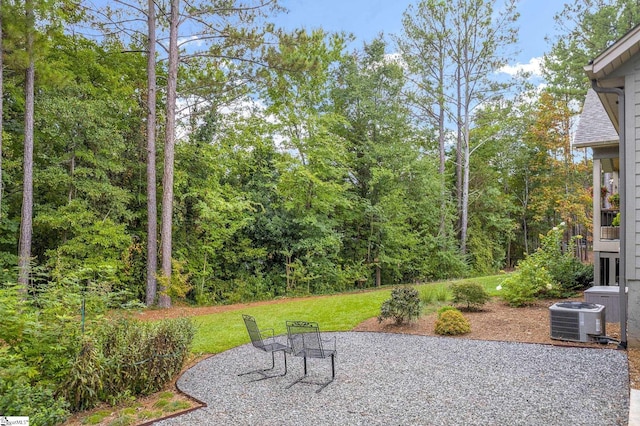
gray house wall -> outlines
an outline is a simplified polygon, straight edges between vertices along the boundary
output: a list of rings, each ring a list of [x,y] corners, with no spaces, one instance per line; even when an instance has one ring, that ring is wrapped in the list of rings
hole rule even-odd
[[[629,347],[640,347],[640,295],[640,222],[640,161],[640,61],[636,58],[630,63],[632,69],[625,77],[625,165],[625,185],[624,194],[626,201],[624,205],[625,225],[625,237],[623,253],[625,253],[625,271],[628,295],[627,302],[627,341]]]

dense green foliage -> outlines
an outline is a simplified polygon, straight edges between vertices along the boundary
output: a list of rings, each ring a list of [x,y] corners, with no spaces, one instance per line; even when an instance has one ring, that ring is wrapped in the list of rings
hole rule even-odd
[[[418,291],[412,287],[399,287],[392,290],[390,299],[386,300],[381,306],[378,321],[381,322],[385,319],[390,318],[394,318],[395,324],[399,325],[413,320],[419,318],[421,311],[421,303]]]
[[[470,323],[458,309],[446,309],[439,313],[435,323],[435,327],[434,330],[436,334],[443,335],[459,335],[469,333],[471,329]]]
[[[424,82],[416,80],[417,71],[430,72],[420,58],[452,58],[451,46],[442,38],[441,51],[394,60],[389,54],[401,46],[425,47],[420,43],[445,35],[409,31],[392,47],[381,36],[353,50],[348,36],[316,30],[285,33],[268,24],[278,4],[234,15],[232,9],[240,2],[214,2],[225,7],[225,37],[206,37],[201,51],[189,43],[180,62],[178,91],[181,106],[175,161],[172,247],[173,275],[167,283],[169,296],[200,304],[226,303],[338,291],[492,273],[513,265],[540,246],[539,236],[563,220],[570,224],[568,235],[586,227],[591,210],[589,161],[575,161],[569,141],[567,99],[550,92],[536,93],[522,80],[510,85],[510,92],[482,93],[482,108],[473,108],[465,119],[465,145],[468,149],[465,226],[461,222],[460,190],[456,185],[460,152],[448,140],[461,126],[437,121],[434,104],[448,107],[448,117],[455,117],[454,106],[442,98],[454,88],[425,84],[420,104],[409,94]],[[145,34],[135,19],[123,24],[125,31],[101,39],[84,37],[84,31],[62,31],[74,24],[105,24],[86,14],[57,13],[53,3],[37,2],[44,25],[37,27],[35,65],[37,73],[34,121],[33,232],[31,252],[45,279],[27,290],[33,294],[43,282],[95,283],[112,295],[112,304],[145,300],[147,240],[146,138],[145,134],[147,77],[144,39],[126,34]],[[2,187],[0,219],[0,283],[15,282],[22,201],[25,60],[19,53],[24,45],[21,4],[10,4],[3,10],[9,19],[5,40]],[[488,61],[477,77],[482,87],[493,87],[503,61]],[[165,101],[166,60],[158,58],[158,112]],[[183,17],[195,25],[199,11],[212,18],[219,10],[198,2]],[[446,15],[443,22],[456,22],[455,11],[438,2],[424,2]],[[494,46],[497,59],[514,39],[511,35]],[[479,1],[483,11],[498,10],[496,1]],[[416,14],[416,27],[431,14]],[[159,145],[157,163],[160,169],[164,153]],[[163,139],[164,126],[157,126],[158,141]],[[159,20],[159,32],[166,31],[165,20]],[[490,16],[477,25],[490,25]],[[635,20],[630,6],[627,20]]]
[[[490,296],[481,284],[473,281],[461,281],[451,285],[451,289],[453,296],[453,303],[455,304],[464,305],[465,310],[477,310],[490,299]]]
[[[194,330],[189,320],[185,319],[148,324],[127,320],[112,321],[105,318],[108,294],[101,288],[80,289],[76,282],[67,282],[64,286],[51,284],[34,296],[25,296],[16,285],[0,288],[0,316],[3,320],[0,329],[0,341],[5,342],[0,349],[0,411],[5,415],[29,415],[32,423],[38,425],[53,425],[61,423],[71,412],[91,407],[100,401],[115,403],[126,397],[148,394],[158,390],[178,374],[188,353]]]
[[[553,92],[562,93],[569,99],[582,100],[590,83],[584,71],[584,66],[625,34],[636,25],[640,23],[640,2],[629,0],[582,0],[573,2],[566,2],[562,10],[554,16],[559,31],[553,42],[551,50],[544,58],[543,69],[543,74]]]
[[[450,310],[456,310],[458,309],[451,305],[443,305],[437,309],[437,316],[439,317],[443,313]]]

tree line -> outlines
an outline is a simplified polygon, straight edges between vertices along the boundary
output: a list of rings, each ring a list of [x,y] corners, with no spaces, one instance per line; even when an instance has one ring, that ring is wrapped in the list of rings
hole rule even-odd
[[[405,11],[402,33],[365,42],[357,49],[351,34],[279,29],[274,23],[282,8],[273,0],[116,3],[100,9],[87,2],[26,0],[0,2],[1,51],[0,228],[0,281],[19,282],[26,293],[71,282],[92,290],[106,291],[122,303],[133,300],[169,306],[172,299],[185,297],[197,303],[225,303],[487,273],[512,266],[539,245],[539,235],[565,221],[568,241],[577,234],[588,236],[591,221],[591,164],[587,154],[571,148],[572,124],[588,86],[581,72],[588,60],[638,22],[638,5],[627,1],[584,0],[566,5],[555,20],[565,27],[543,60],[544,89],[532,86],[526,74],[507,79],[500,72],[517,48],[517,2],[492,0],[418,1]]]

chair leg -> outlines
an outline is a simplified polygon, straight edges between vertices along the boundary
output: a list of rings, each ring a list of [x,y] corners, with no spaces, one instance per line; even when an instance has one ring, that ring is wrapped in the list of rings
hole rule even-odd
[[[319,393],[328,385],[335,380],[335,355],[332,353],[331,358],[332,376],[330,381],[324,382],[304,382],[303,380],[307,378],[307,361],[306,357],[303,357],[304,369],[304,375],[285,387],[287,389],[291,388],[294,385],[300,383],[316,385],[320,386],[316,391],[316,393]]]
[[[335,377],[335,354],[331,354],[331,359],[332,375],[331,380],[330,380],[324,383],[322,383],[320,388],[316,390],[316,393],[320,393],[327,385],[334,381]]]
[[[289,389],[290,388],[294,385],[303,381],[307,376],[307,362],[306,357],[307,356],[303,357],[304,369],[304,375],[298,379],[287,386],[286,385],[285,389]]]
[[[285,376],[287,373],[287,365],[286,352],[282,351],[284,358],[284,372],[281,374],[267,374],[275,369],[275,352],[271,352],[272,358],[272,367],[265,369],[258,369],[238,374],[238,376],[241,376],[255,373],[264,376],[257,379],[251,381],[258,381],[271,378]]]
[[[335,354],[332,354],[331,356],[332,374],[332,379],[335,378]]]

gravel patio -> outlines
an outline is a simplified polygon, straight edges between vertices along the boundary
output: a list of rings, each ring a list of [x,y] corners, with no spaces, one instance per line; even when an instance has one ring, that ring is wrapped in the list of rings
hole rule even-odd
[[[629,413],[629,384],[626,352],[613,349],[565,347],[548,345],[367,332],[323,333],[337,338],[336,379],[319,394],[313,385],[298,384],[289,389],[284,388],[302,375],[302,358],[288,357],[289,372],[286,376],[253,382],[257,375],[237,376],[242,372],[270,364],[270,356],[246,344],[208,358],[188,370],[178,381],[178,387],[186,393],[206,403],[205,407],[177,417],[160,421],[157,425],[294,425],[306,423],[327,425],[627,425]],[[324,380],[330,376],[330,360],[310,359],[309,364],[310,379]],[[282,355],[276,353],[276,366],[282,368]]]

